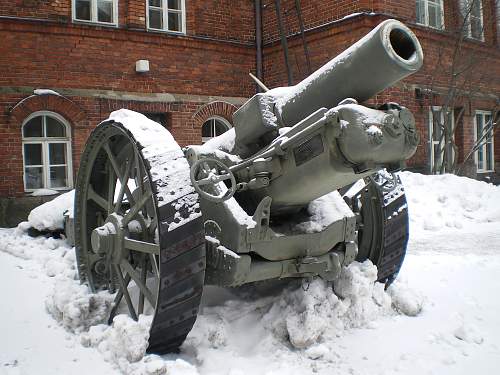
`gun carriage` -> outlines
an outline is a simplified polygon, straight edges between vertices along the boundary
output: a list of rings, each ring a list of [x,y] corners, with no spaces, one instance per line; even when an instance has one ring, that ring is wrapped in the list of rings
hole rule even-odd
[[[406,200],[401,182],[394,174],[416,150],[418,139],[414,118],[408,109],[391,102],[376,109],[359,104],[418,70],[423,62],[422,50],[414,34],[399,21],[387,20],[345,51],[297,85],[257,94],[236,111],[233,117],[234,128],[204,144],[180,148],[166,129],[141,115],[125,110],[115,112],[91,133],[82,157],[77,182],[75,205],[75,236],[79,276],[93,291],[108,290],[116,295],[110,318],[123,311],[136,320],[141,313],[154,314],[150,335],[149,352],[162,353],[177,350],[195,322],[204,285],[235,286],[268,279],[317,277],[333,282],[348,263],[370,259],[378,268],[378,279],[388,285],[396,277],[404,258],[408,236],[408,220]]]

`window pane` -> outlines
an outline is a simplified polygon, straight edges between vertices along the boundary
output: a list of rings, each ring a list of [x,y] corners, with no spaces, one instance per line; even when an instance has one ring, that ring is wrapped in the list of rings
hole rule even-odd
[[[215,120],[215,134],[216,136],[220,135],[224,133],[228,130],[227,126],[221,121],[217,120]]]
[[[149,0],[149,5],[151,6],[158,7],[162,7],[162,0]]]
[[[149,26],[150,28],[159,29],[163,29],[162,12],[154,9],[150,9],[149,12]]]
[[[168,0],[168,8],[170,9],[181,10],[181,0]]]
[[[483,129],[483,116],[480,114],[476,114],[476,119],[477,135],[477,139],[479,139],[481,137]]]
[[[471,16],[476,17],[481,17],[481,13],[482,1],[480,0],[475,0],[477,1],[472,0],[468,0],[470,1],[469,4],[471,4]]]
[[[42,159],[42,144],[25,144],[24,147],[24,156],[25,164],[26,166],[35,165],[41,165],[43,164]]]
[[[51,188],[55,188],[66,187],[67,185],[66,173],[66,169],[65,165],[60,167],[50,167],[49,176],[49,180],[50,186]]]
[[[439,141],[441,137],[441,130],[440,121],[436,120],[440,117],[436,116],[435,117],[433,121],[433,137],[432,137],[434,141]]]
[[[436,27],[436,28],[440,26],[439,12],[438,8],[434,5],[429,4],[428,10],[429,12],[429,26]]]
[[[41,167],[29,167],[25,168],[25,177],[26,189],[34,189],[43,188],[43,168]]]
[[[76,3],[75,8],[75,15],[76,19],[85,20],[91,20],[91,4],[90,0],[76,0],[75,3]]]
[[[49,144],[49,163],[50,165],[59,164],[66,164],[66,144],[60,143],[53,143]]]
[[[486,146],[486,169],[489,170],[493,170],[493,147],[492,143],[487,143]]]
[[[181,31],[181,14],[179,13],[168,12],[168,30],[173,31]]]
[[[66,137],[66,133],[64,125],[54,118],[47,116],[46,119],[46,136],[49,137]]]
[[[471,37],[475,38],[476,39],[482,39],[482,23],[480,19],[476,18],[471,18]]]
[[[30,120],[24,125],[23,130],[23,135],[25,138],[32,137],[43,137],[42,118],[42,116],[38,116]]]
[[[213,127],[213,122],[214,120],[210,119],[212,120],[208,120],[203,124],[202,129],[202,137],[212,137],[214,136]]]
[[[99,22],[103,22],[112,23],[113,21],[113,2],[111,1],[98,1],[97,5],[98,9],[98,20]]]
[[[421,0],[417,0],[416,3],[416,19],[418,23],[424,24],[426,23],[425,18],[425,2]]]

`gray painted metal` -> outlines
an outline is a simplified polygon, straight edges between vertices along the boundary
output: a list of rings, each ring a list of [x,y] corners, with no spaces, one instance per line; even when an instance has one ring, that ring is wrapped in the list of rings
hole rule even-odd
[[[121,124],[111,121],[99,125],[93,132],[82,156],[75,201],[75,237],[79,275],[93,290],[106,289],[116,292],[116,306],[124,299],[130,315],[136,320],[148,302],[154,309],[155,316],[151,329],[149,350],[160,354],[180,347],[195,321],[204,283],[232,286],[269,279],[318,276],[328,281],[336,281],[343,267],[355,260],[370,259],[379,269],[379,280],[389,284],[398,272],[404,257],[408,235],[408,217],[405,197],[400,181],[388,172],[396,170],[415,152],[418,140],[414,119],[408,110],[392,102],[376,110],[356,104],[420,68],[423,54],[414,35],[401,23],[390,19],[384,22],[359,42],[294,88],[254,95],[234,116],[236,128],[200,146],[190,146],[183,151],[191,167],[190,180],[200,199],[181,200],[186,196],[167,202],[169,178],[180,178],[189,186],[189,177],[179,177],[169,163],[180,156],[167,152],[149,159],[145,158],[134,136]],[[308,204],[320,197],[327,210],[319,213],[329,219],[318,220],[318,210],[307,211]],[[129,290],[131,279],[139,290],[139,299],[136,305]],[[168,175],[153,178],[150,170],[161,167]],[[131,192],[126,182],[132,178],[138,187]],[[188,220],[168,231],[172,223],[181,223],[179,216]],[[122,182],[116,199],[117,179]]]

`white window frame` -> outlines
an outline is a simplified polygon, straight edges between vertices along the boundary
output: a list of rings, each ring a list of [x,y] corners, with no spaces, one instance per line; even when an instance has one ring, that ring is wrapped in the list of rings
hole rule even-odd
[[[433,111],[440,111],[441,121],[442,123],[444,120],[444,115],[442,111],[441,112],[442,106],[433,106],[429,108],[429,113],[428,132],[429,138],[428,142],[430,147],[430,173],[435,173],[437,174],[441,172],[437,171],[434,171],[435,159],[435,154],[434,147],[437,145],[441,145],[445,141],[443,137],[442,142],[434,139],[433,124],[434,122]],[[455,121],[454,115],[454,111],[450,109],[451,115],[451,120],[454,128],[456,126]],[[454,148],[452,151],[454,158],[455,154]]]
[[[113,5],[113,18],[114,22],[106,22],[98,21],[98,15],[97,0],[89,0],[91,3],[91,20],[76,19],[76,0],[72,0],[72,18],[73,22],[80,23],[96,24],[106,26],[111,26],[118,27],[118,0],[110,0]]]
[[[480,11],[481,31],[481,35],[479,38],[472,36],[472,25],[471,18],[472,12],[468,13],[465,23],[467,34],[466,33],[467,38],[480,41],[484,41],[484,27],[483,4],[483,0],[475,0],[480,2]],[[462,16],[464,16],[468,10],[470,5],[470,1],[474,1],[472,0],[460,0],[460,4]]]
[[[225,131],[229,131],[232,127],[232,126],[227,120],[222,117],[218,116],[212,116],[208,118],[203,122],[202,127],[208,121],[214,120],[214,121],[219,121],[223,123],[226,126],[227,130]],[[202,143],[204,143],[212,139],[216,137],[203,137],[202,135]],[[213,126],[215,131],[215,122],[214,122]]]
[[[416,7],[418,7],[418,2],[424,3],[424,19],[425,17],[424,23],[420,23],[418,19],[416,21],[417,24],[425,26],[431,28],[439,30],[444,30],[445,28],[444,15],[444,7],[443,0],[416,0]],[[440,6],[441,20],[441,25],[436,27],[437,26],[431,26],[429,22],[429,3],[431,3],[436,4]]]
[[[162,29],[159,29],[150,27],[149,17],[150,9],[149,0],[145,0],[146,2],[146,21],[147,29],[151,31],[170,33],[175,34],[182,35],[186,35],[186,7],[185,0],[181,0],[181,11],[180,9],[181,17],[181,31],[174,31],[168,29],[168,11],[169,13],[168,4],[168,0],[162,0],[162,8],[156,7],[151,8],[158,9],[162,9],[162,22],[164,26]],[[163,6],[166,2],[167,6]]]
[[[500,44],[500,0],[496,0],[496,20],[497,38],[497,43]]]
[[[71,136],[71,128],[68,122],[63,117],[56,113],[48,111],[38,111],[33,113],[24,120],[21,127],[22,145],[23,167],[23,184],[25,192],[32,192],[41,189],[61,190],[62,191],[73,189],[73,178]],[[50,183],[49,168],[52,166],[64,166],[62,165],[51,165],[49,158],[49,144],[61,144],[59,143],[66,144],[66,156],[67,186],[63,187],[50,187]],[[66,137],[34,137],[24,138],[24,126],[32,119],[40,116],[44,116],[42,122],[43,129],[45,129],[46,116],[53,117],[65,127],[66,133]],[[27,144],[42,144],[42,161],[43,165],[38,166],[34,165],[25,166],[25,154],[24,145]],[[39,188],[26,188],[26,167],[42,167],[43,181],[43,187]]]
[[[479,154],[479,149],[474,154],[474,158],[476,169],[478,173],[487,173],[494,172],[495,168],[494,143],[494,137],[492,137],[490,141],[486,142],[483,146],[481,146],[483,157],[483,168],[479,168],[479,162],[478,158]],[[474,142],[478,141],[477,124],[477,115],[482,115],[483,119],[483,130],[486,123],[485,120],[485,116],[489,115],[491,119],[493,115],[491,111],[481,110],[476,110],[474,113]],[[488,162],[487,161],[487,154],[486,149],[488,143],[491,143],[492,152],[491,153],[491,163],[492,169],[487,169]]]

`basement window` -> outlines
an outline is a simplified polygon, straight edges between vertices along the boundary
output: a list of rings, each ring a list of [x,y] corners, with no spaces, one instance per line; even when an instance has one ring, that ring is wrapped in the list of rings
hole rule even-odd
[[[44,188],[58,190],[64,190],[72,187],[71,151],[70,125],[60,116],[51,112],[36,112],[27,118],[22,127],[23,160],[24,168],[24,183],[25,191],[31,191]]]
[[[74,21],[81,22],[88,22],[92,23],[117,26],[118,22],[118,0],[72,0],[72,16]]]
[[[147,23],[148,29],[153,30],[185,34],[185,0],[147,0]]]
[[[211,139],[220,135],[224,133],[232,127],[226,120],[218,117],[214,117],[207,120],[202,126],[202,143],[204,143]]]

